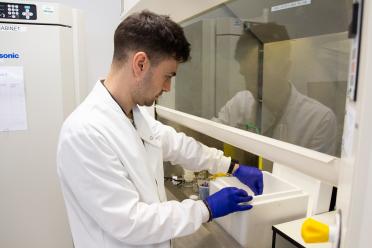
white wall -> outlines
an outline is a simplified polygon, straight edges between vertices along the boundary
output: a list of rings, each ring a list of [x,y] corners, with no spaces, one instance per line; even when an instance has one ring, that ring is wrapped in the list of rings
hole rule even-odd
[[[186,0],[188,1],[180,0],[121,0],[125,3],[124,6],[124,11],[122,17],[126,17],[126,16],[144,9],[147,9],[156,13],[161,14],[169,15],[176,22],[180,22],[184,21],[190,17],[212,8],[222,3],[227,2],[232,0],[202,0],[204,1],[196,0]]]
[[[54,2],[70,6],[84,11],[85,29],[85,37],[86,45],[81,49],[85,49],[87,68],[88,88],[91,89],[98,79],[100,77],[104,77],[107,75],[112,58],[113,50],[113,36],[116,28],[120,21],[121,4],[121,0],[92,0],[88,1],[84,0],[42,0],[41,2]]]
[[[140,0],[121,0],[123,3],[123,13],[127,13],[133,6],[137,4]]]

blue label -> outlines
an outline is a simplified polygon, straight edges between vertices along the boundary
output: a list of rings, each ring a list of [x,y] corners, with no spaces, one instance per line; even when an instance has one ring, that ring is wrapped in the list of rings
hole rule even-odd
[[[21,56],[17,53],[13,53],[15,52],[11,53],[0,53],[0,59],[19,59],[20,57]]]

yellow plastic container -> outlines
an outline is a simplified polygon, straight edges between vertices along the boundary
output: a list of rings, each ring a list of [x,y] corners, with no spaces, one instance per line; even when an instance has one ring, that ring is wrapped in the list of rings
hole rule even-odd
[[[330,230],[328,225],[315,220],[311,218],[307,218],[304,222],[302,226],[301,233],[303,240],[307,243],[317,243],[328,242],[329,240],[329,236]]]

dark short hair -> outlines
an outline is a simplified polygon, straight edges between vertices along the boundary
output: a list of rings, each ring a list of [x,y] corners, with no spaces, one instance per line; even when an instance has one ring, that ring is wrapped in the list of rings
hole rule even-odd
[[[167,58],[173,58],[179,62],[185,62],[189,59],[190,53],[190,44],[187,40],[181,27],[169,18],[169,16],[156,14],[146,10],[141,12],[130,15],[120,23],[115,32],[114,39],[114,53],[113,58],[114,62],[125,62],[128,58],[128,52],[133,52],[142,51],[146,53],[153,64],[157,64],[161,60]]]
[[[269,43],[282,41],[286,40],[290,40],[288,33],[285,26],[279,25],[275,23],[248,23],[248,22],[244,24],[244,33],[240,37],[237,43],[235,51],[235,59],[240,62],[253,48],[257,48],[260,44],[264,45]],[[285,49],[284,46],[282,49],[287,57],[291,56],[290,55],[290,47],[286,45]]]
[[[237,42],[237,44],[235,50],[234,58],[239,62],[242,61],[251,50],[258,47],[259,46],[259,42],[255,36],[249,32],[246,32],[240,36]]]

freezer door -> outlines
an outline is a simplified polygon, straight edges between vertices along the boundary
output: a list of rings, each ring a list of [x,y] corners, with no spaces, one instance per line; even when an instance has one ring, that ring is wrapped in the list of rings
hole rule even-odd
[[[56,147],[60,128],[63,121],[75,106],[73,67],[72,32],[71,28],[48,25],[34,25],[0,24],[14,30],[0,32],[1,48],[0,54],[18,54],[17,58],[0,58],[0,67],[6,68],[12,66],[23,67],[25,95],[25,103],[27,115],[27,129],[18,131],[0,131],[0,195],[2,195],[0,217],[1,222],[0,229],[0,247],[7,247],[20,248],[29,247],[48,248],[53,247],[57,248],[73,247],[62,197],[56,172]]]

